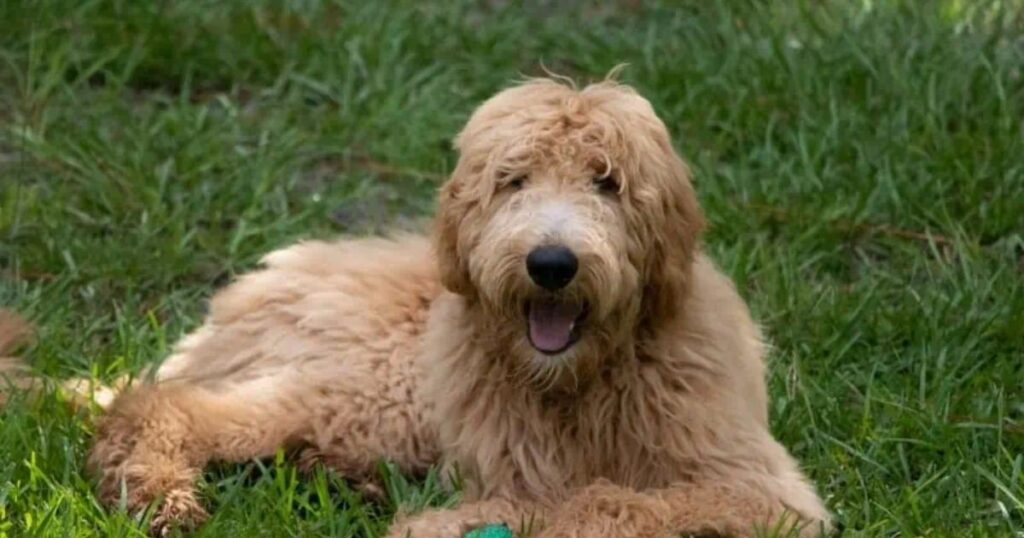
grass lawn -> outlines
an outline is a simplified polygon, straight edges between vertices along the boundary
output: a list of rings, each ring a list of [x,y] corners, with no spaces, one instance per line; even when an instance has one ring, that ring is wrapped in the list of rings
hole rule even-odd
[[[199,324],[209,292],[255,265],[261,254],[301,238],[373,233],[418,222],[432,212],[434,190],[456,160],[449,142],[475,105],[519,76],[542,74],[542,66],[582,81],[599,79],[617,63],[630,63],[622,76],[652,100],[695,170],[696,185],[711,224],[706,247],[736,282],[773,342],[770,375],[772,429],[803,463],[848,536],[1021,536],[1024,530],[1024,1],[862,1],[622,3],[532,2],[529,10],[510,9],[501,1],[431,6],[421,2],[13,0],[0,3],[0,302],[38,323],[39,341],[24,351],[37,373],[56,379],[83,375],[108,380],[160,360],[181,334]],[[92,427],[88,411],[74,412],[52,390],[35,399],[16,396],[0,413],[0,536],[141,536],[143,520],[98,506],[82,469]],[[446,503],[435,487],[390,473],[390,503],[366,504],[329,471],[306,477],[281,459],[212,468],[201,489],[213,516],[201,536],[293,535],[374,536],[385,527],[396,502]]]

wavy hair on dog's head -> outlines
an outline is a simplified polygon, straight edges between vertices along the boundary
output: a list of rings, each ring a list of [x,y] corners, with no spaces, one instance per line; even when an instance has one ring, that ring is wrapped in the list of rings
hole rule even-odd
[[[484,232],[475,224],[495,200],[496,184],[515,180],[541,168],[571,171],[574,164],[585,163],[598,175],[614,170],[621,200],[622,223],[629,238],[627,248],[630,263],[638,272],[636,295],[642,298],[640,322],[645,325],[672,317],[687,286],[689,269],[704,222],[691,184],[689,169],[673,148],[667,128],[657,116],[649,102],[627,86],[610,79],[579,90],[551,79],[536,79],[506,90],[481,105],[455,140],[461,158],[447,183],[441,188],[435,234],[435,243],[443,283],[452,292],[471,297],[477,295],[479,284],[472,281],[470,270],[471,254]]]

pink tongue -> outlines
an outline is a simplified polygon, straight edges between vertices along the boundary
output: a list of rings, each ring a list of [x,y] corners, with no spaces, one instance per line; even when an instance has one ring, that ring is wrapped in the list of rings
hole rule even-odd
[[[569,345],[575,322],[580,313],[580,307],[573,304],[550,301],[535,301],[530,304],[528,319],[530,339],[534,347],[545,352],[557,352]]]

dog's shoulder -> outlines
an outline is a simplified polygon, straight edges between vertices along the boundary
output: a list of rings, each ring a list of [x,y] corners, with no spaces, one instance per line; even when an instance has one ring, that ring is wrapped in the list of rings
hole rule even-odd
[[[389,237],[376,237],[348,238],[330,242],[317,240],[301,241],[293,245],[271,252],[262,259],[262,263],[269,269],[293,271],[325,276],[341,273],[354,272],[380,272],[382,267],[401,268],[414,267],[429,271],[433,266],[429,240],[425,235],[407,234]]]
[[[701,252],[694,261],[690,292],[683,309],[683,325],[680,330],[672,332],[665,347],[678,349],[676,356],[702,361],[701,371],[710,373],[715,379],[708,384],[718,398],[745,402],[745,408],[762,422],[766,421],[767,399],[765,381],[765,360],[766,346],[761,329],[754,320],[747,305],[731,279],[706,255]]]

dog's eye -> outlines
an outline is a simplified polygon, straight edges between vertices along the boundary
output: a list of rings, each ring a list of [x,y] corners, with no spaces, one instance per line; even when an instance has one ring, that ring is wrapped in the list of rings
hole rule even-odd
[[[619,194],[620,186],[618,182],[611,173],[607,175],[593,178],[593,183],[599,192],[607,194]]]
[[[522,189],[527,179],[525,175],[516,176],[505,182],[505,186],[512,190],[518,191]]]

